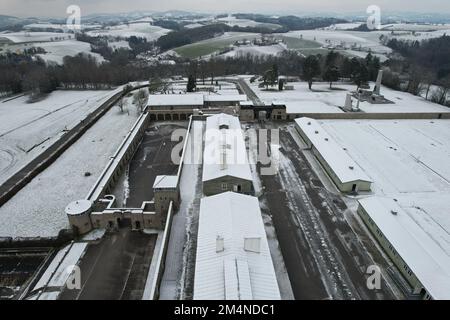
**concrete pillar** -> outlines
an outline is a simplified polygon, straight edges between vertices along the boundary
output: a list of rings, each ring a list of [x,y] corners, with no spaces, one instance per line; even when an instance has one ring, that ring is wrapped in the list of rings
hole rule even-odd
[[[379,70],[377,78],[376,83],[374,90],[374,94],[379,95],[380,95],[380,92],[382,80],[383,70]]]

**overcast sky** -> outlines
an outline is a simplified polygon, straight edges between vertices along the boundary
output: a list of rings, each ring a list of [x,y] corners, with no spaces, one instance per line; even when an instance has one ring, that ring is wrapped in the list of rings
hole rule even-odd
[[[139,10],[152,10],[156,11],[175,10],[182,10],[202,12],[239,12],[284,13],[333,12],[340,13],[365,11],[368,5],[378,5],[382,11],[402,11],[427,13],[431,12],[450,13],[450,0],[224,0],[117,0],[0,0],[0,14],[24,17],[36,16],[57,17],[64,17],[68,5],[73,4],[81,6],[82,14],[101,13],[115,13]]]

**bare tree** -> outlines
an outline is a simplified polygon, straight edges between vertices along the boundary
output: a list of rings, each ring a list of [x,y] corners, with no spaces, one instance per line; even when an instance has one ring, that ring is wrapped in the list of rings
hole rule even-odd
[[[431,100],[436,103],[443,105],[447,105],[448,96],[450,92],[450,76],[447,76],[447,77],[438,81],[437,86],[432,95],[432,96]]]
[[[139,110],[139,112],[141,112],[142,113],[147,102],[148,98],[148,93],[146,90],[142,89],[141,89],[133,95],[133,102]]]
[[[426,70],[423,70],[422,74],[423,80],[423,82],[421,86],[421,91],[424,92],[425,92],[425,99],[428,100],[429,95],[431,87],[436,80],[436,76],[434,72]]]
[[[122,99],[121,97],[117,103],[117,107],[118,106],[122,114],[124,111],[124,99],[122,96]]]

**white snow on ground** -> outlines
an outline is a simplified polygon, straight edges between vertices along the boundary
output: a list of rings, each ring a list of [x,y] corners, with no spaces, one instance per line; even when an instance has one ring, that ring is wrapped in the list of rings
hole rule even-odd
[[[332,113],[334,109],[337,114],[343,111],[338,108],[344,106],[347,93],[357,90],[355,84],[341,83],[334,83],[333,88],[339,90],[329,90],[329,83],[318,82],[313,84],[312,91],[308,89],[308,84],[304,82],[287,83],[294,86],[294,90],[285,90],[281,91],[275,90],[267,90],[264,88],[258,88],[258,82],[251,83],[246,80],[250,87],[263,102],[269,105],[275,102],[288,104],[288,108],[294,113]],[[371,104],[367,102],[360,103],[360,109],[365,112],[370,113],[411,113],[434,112],[445,113],[450,112],[449,108],[428,101],[421,97],[410,94],[405,92],[397,91],[382,86],[380,93],[395,104]],[[374,84],[370,83],[373,89]]]
[[[34,24],[29,24],[24,26],[23,28],[26,29],[49,29],[64,30],[68,30],[67,25],[68,24],[62,24],[44,23],[32,23]]]
[[[46,61],[52,61],[58,64],[62,64],[64,56],[75,56],[80,53],[93,56],[96,60],[98,64],[106,60],[98,53],[91,52],[91,45],[88,43],[75,40],[63,40],[65,41],[60,41],[40,43],[35,46],[42,47],[47,53],[43,54],[37,54]]]
[[[74,243],[66,256],[63,261],[59,266],[55,273],[53,275],[48,285],[54,287],[59,287],[64,286],[73,268],[78,262],[82,255],[83,255],[88,244],[86,243]]]
[[[87,32],[88,35],[93,36],[109,36],[114,37],[127,38],[133,36],[145,38],[149,41],[155,41],[160,37],[170,32],[172,30],[162,28],[157,26],[153,26],[148,23],[132,23],[128,25],[125,24],[109,27],[99,30],[91,31]]]
[[[367,51],[370,49],[373,53],[387,54],[393,51],[391,49],[381,44],[379,38],[380,34],[389,34],[389,31],[383,31],[365,32],[338,30],[334,31],[330,30],[300,30],[298,31],[291,31],[282,35],[298,38],[303,37],[303,39],[317,41],[323,45],[327,45],[331,44],[336,45],[344,44],[349,47],[353,45],[360,46]]]
[[[9,201],[0,208],[0,236],[13,237],[49,237],[56,236],[61,229],[68,227],[68,221],[64,211],[68,203],[77,199],[83,199],[88,191],[97,180],[105,166],[135,122],[138,116],[135,110],[131,110],[129,114],[120,112],[118,108],[113,107],[73,145],[67,150],[48,168],[36,177]],[[92,174],[87,177],[83,176],[87,172]]]
[[[106,229],[95,229],[93,230],[82,237],[82,241],[95,241],[101,239],[105,235],[106,231]]]
[[[226,17],[217,19],[217,22],[221,23],[225,23],[231,27],[236,26],[245,28],[246,27],[266,27],[270,29],[276,29],[281,27],[281,26],[277,24],[263,23],[247,19],[239,19],[233,16],[230,16]]]
[[[358,27],[362,24],[367,23],[365,22],[352,22],[348,23],[343,23],[335,24],[325,28],[322,29],[324,30],[344,30],[353,29]]]
[[[68,29],[67,24],[63,24],[43,23],[35,23],[33,24],[29,24],[24,26],[23,28],[26,29],[47,29],[47,30],[51,29],[68,31]],[[102,26],[99,24],[87,24],[83,23],[82,25],[81,23],[81,28],[84,29],[88,28],[90,29],[95,28],[99,28]]]
[[[253,56],[264,56],[268,55],[275,56],[280,54],[287,49],[286,45],[282,44],[275,44],[277,45],[263,46],[252,45],[235,47],[233,50],[219,56],[222,57],[239,57],[246,56],[249,54]]]
[[[4,50],[13,52],[20,51],[34,47],[38,47],[42,48],[47,52],[44,54],[36,54],[45,61],[59,64],[63,64],[63,57],[68,56],[74,56],[80,53],[93,56],[99,64],[104,61],[104,58],[98,53],[91,52],[91,46],[89,43],[75,40],[75,36],[71,34],[57,33],[32,32],[30,37],[28,37],[20,33],[15,35],[5,34],[0,34],[0,39],[6,37],[17,43],[11,44],[7,44]],[[54,41],[50,41],[53,37]]]
[[[34,103],[27,103],[28,98],[24,96],[5,102],[0,102],[0,183],[5,181],[18,170],[33,159],[60,138],[64,131],[72,128],[117,91],[54,91],[44,99]]]
[[[341,146],[346,148],[348,153],[358,164],[374,181],[372,189],[374,195],[397,199],[398,203],[429,236],[438,245],[450,256],[450,120],[362,120],[358,121],[336,120],[322,120],[321,125]]]
[[[63,40],[73,39],[75,35],[71,34],[51,32],[30,32],[24,31],[26,32],[3,33],[0,33],[0,39],[5,38],[9,40],[14,43],[21,43],[44,42],[49,42],[53,39],[59,38],[59,39]]]
[[[401,23],[397,23],[395,24],[389,24],[383,25],[382,24],[381,29],[385,30],[404,31],[420,31],[424,32],[429,31],[450,30],[450,24],[423,24]]]
[[[366,58],[368,52],[365,51],[349,50],[344,51],[348,54],[361,58]],[[385,55],[384,54],[372,53],[372,56],[378,57],[382,63],[388,60],[388,57]]]

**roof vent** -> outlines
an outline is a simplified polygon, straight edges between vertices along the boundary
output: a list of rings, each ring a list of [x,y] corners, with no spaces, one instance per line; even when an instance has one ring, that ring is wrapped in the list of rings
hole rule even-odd
[[[224,239],[223,237],[218,235],[216,238],[216,253],[219,253],[224,251]]]
[[[251,252],[260,253],[260,249],[261,239],[260,237],[245,237],[244,240],[244,250],[248,252]]]
[[[391,212],[393,215],[397,215],[399,213],[397,211],[391,210]]]
[[[318,134],[320,132],[316,130],[315,133],[316,134]]]
[[[311,122],[308,122],[307,125],[311,125]]]
[[[353,166],[349,166],[350,171],[351,170],[354,170],[354,167]]]
[[[328,138],[324,138],[325,141],[329,141],[329,139]]]

